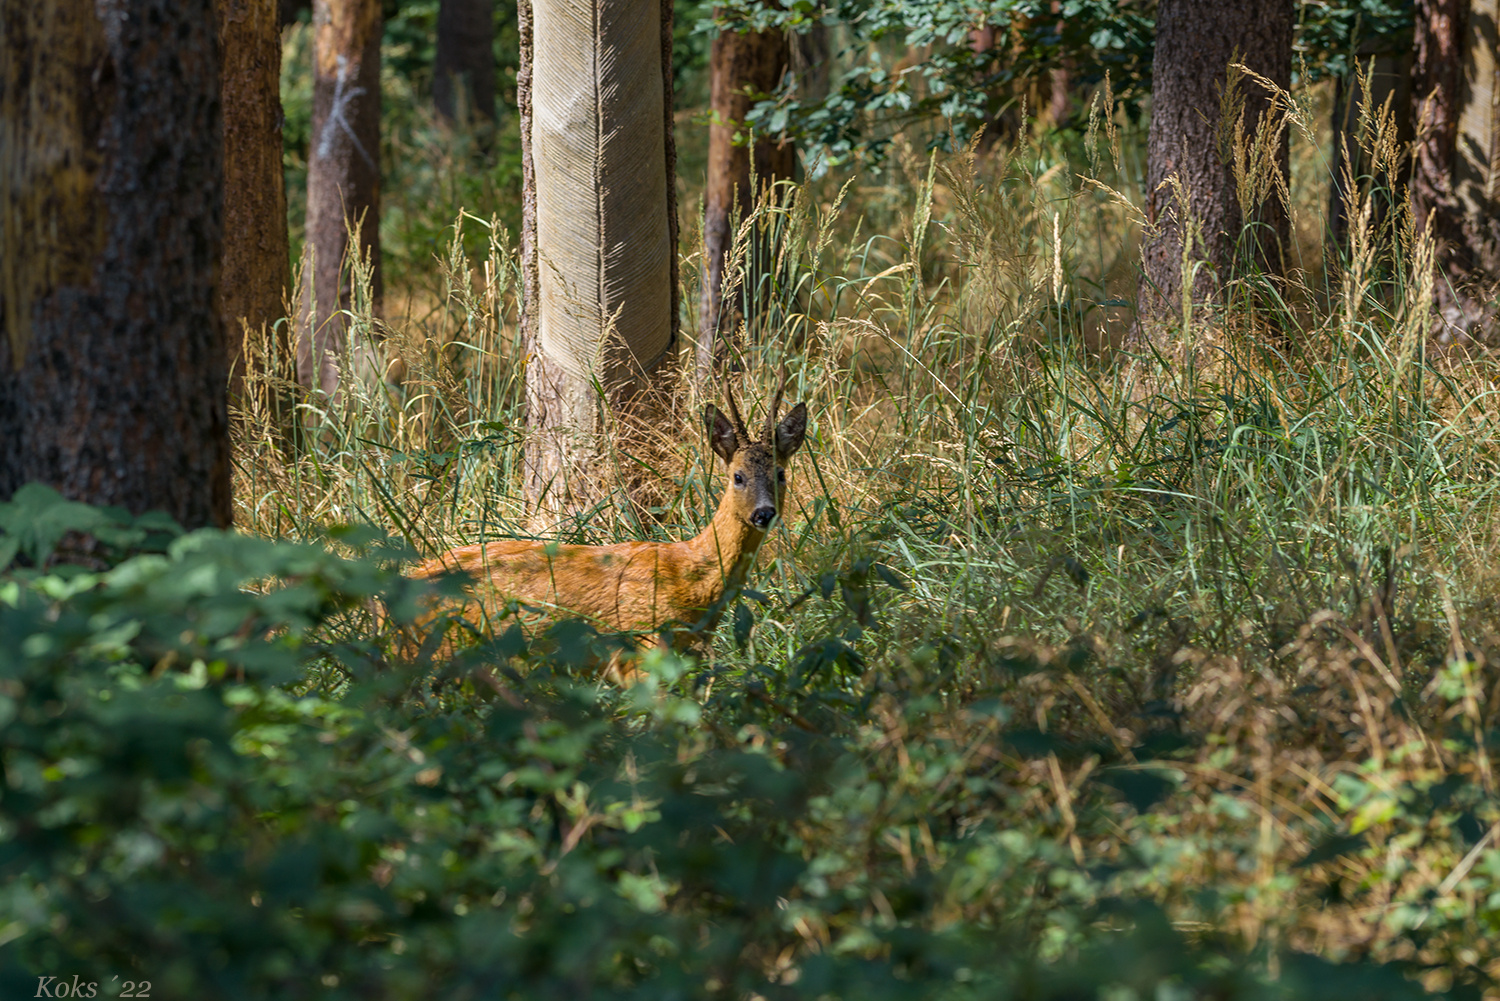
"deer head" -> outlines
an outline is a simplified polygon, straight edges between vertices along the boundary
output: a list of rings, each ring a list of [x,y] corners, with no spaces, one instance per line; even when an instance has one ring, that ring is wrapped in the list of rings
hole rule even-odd
[[[807,411],[805,403],[798,403],[778,422],[778,412],[786,382],[785,374],[775,393],[760,437],[751,438],[726,381],[723,391],[731,417],[727,417],[712,404],[707,405],[705,417],[712,449],[727,463],[728,480],[725,503],[731,507],[737,518],[752,529],[764,532],[780,512],[786,484],[786,468],[791,457],[802,445],[806,433]]]

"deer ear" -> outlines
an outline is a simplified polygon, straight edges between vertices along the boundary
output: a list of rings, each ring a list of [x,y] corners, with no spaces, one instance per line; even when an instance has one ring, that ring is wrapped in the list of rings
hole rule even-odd
[[[783,461],[789,459],[803,444],[807,423],[807,409],[805,403],[798,403],[776,427],[775,442],[778,457]]]
[[[711,403],[706,406],[705,421],[711,446],[714,452],[729,463],[738,449],[738,439],[732,423]]]

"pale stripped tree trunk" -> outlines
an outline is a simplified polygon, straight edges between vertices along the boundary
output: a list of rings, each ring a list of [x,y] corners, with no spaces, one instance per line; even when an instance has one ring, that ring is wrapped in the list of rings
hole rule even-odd
[[[276,341],[275,359],[287,359],[290,340],[285,324],[276,325],[285,315],[285,299],[291,282],[282,149],[282,112],[280,98],[281,34],[277,0],[216,0],[222,88],[224,180],[224,246],[218,289],[218,307],[223,320],[230,371],[230,400],[241,405],[248,364],[244,346],[244,330],[264,330]]]
[[[1238,201],[1232,157],[1233,122],[1221,122],[1221,102],[1233,63],[1238,62],[1284,89],[1290,84],[1293,16],[1292,0],[1162,0],[1158,7],[1148,151],[1146,213],[1152,227],[1142,246],[1143,275],[1139,287],[1139,334],[1182,310],[1184,256],[1190,268],[1200,262],[1189,294],[1194,302],[1213,302],[1229,273],[1245,216]],[[1281,274],[1289,239],[1289,220],[1285,203],[1275,192],[1253,209],[1260,267],[1268,274]],[[1243,98],[1243,132],[1247,143],[1273,105],[1267,89],[1248,78],[1237,83]],[[1284,179],[1288,173],[1288,149],[1284,131],[1274,154],[1274,168]],[[1201,227],[1200,235],[1192,237],[1190,226]]]
[[[340,364],[348,349],[348,323],[343,311],[351,307],[351,267],[346,254],[351,232],[356,232],[359,251],[372,264],[372,299],[378,314],[382,292],[379,232],[379,198],[380,46],[382,22],[380,0],[315,0],[313,5],[314,59],[313,117],[308,170],[307,222],[297,348],[298,381],[307,389],[321,389],[330,396],[337,394]]]
[[[221,130],[214,0],[0,0],[0,501],[31,480],[48,484],[69,498],[141,513],[161,509],[186,527],[227,526],[231,519],[225,344],[213,288],[221,251]]]
[[[772,30],[763,32],[721,32],[712,43],[710,58],[710,99],[711,115],[705,199],[703,276],[698,333],[696,378],[701,387],[708,384],[721,364],[728,340],[742,320],[752,321],[763,310],[763,282],[767,279],[774,250],[765,240],[752,240],[743,263],[743,280],[734,293],[726,297],[723,288],[735,235],[734,222],[749,215],[760,198],[773,195],[775,182],[795,176],[795,147],[788,141],[760,137],[752,146],[748,143],[745,119],[755,100],[776,90],[788,68],[791,53],[785,32]]]
[[[519,9],[522,54],[518,86],[523,146],[523,334],[528,348],[527,399],[530,434],[525,461],[525,490],[530,502],[543,511],[561,512],[586,506],[598,497],[601,433],[607,412],[626,413],[642,404],[655,375],[675,356],[678,309],[675,202],[671,104],[671,4],[649,0],[522,0]]]

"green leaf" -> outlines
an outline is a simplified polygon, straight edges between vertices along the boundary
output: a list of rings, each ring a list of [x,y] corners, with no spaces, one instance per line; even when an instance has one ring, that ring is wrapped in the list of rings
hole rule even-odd
[[[889,586],[904,593],[910,589],[891,568],[881,563],[876,562],[872,567],[876,574]]]

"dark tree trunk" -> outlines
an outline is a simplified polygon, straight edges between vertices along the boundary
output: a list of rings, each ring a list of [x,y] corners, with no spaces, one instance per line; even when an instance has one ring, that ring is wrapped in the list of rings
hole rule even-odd
[[[314,49],[314,86],[312,132],[309,154],[307,216],[302,300],[297,343],[298,380],[303,386],[333,395],[338,391],[339,366],[347,351],[348,318],[339,311],[350,309],[352,268],[346,252],[353,231],[361,254],[372,262],[372,301],[378,313],[382,292],[379,229],[380,46],[382,23],[379,0],[315,0],[313,11]]]
[[[712,43],[710,59],[711,117],[705,196],[703,282],[701,291],[697,373],[700,385],[708,383],[722,358],[728,337],[743,319],[760,313],[761,283],[767,273],[772,249],[762,241],[751,241],[739,293],[724,297],[725,271],[735,237],[734,222],[749,214],[758,198],[770,192],[775,181],[795,176],[795,149],[791,143],[763,137],[749,146],[745,119],[754,101],[776,90],[789,66],[790,52],[785,32],[768,31],[747,33],[721,32]],[[752,154],[756,181],[759,191],[752,191]]]
[[[1457,0],[1417,0],[1414,38],[1413,105],[1417,142],[1411,189],[1413,215],[1420,230],[1435,239],[1439,270],[1435,300],[1443,319],[1439,333],[1445,337],[1475,335],[1494,340],[1494,308],[1487,303],[1500,276],[1500,194],[1495,189],[1494,108],[1497,49],[1494,2],[1468,4]]]
[[[0,500],[30,480],[48,484],[72,499],[140,512],[161,509],[185,526],[228,526],[232,517],[224,339],[213,287],[221,250],[221,124],[213,0],[48,0],[0,0],[0,114],[7,140],[0,144],[0,455]]]
[[[1228,68],[1237,61],[1283,88],[1289,87],[1293,17],[1292,0],[1244,0],[1232,4],[1216,0],[1162,0],[1158,7],[1147,168],[1147,216],[1151,225],[1142,250],[1144,272],[1139,291],[1140,320],[1147,324],[1181,313],[1185,223],[1202,228],[1186,253],[1189,267],[1201,261],[1190,294],[1195,302],[1213,302],[1231,267],[1244,224],[1256,222],[1244,235],[1255,240],[1258,265],[1268,274],[1281,274],[1289,237],[1288,209],[1274,188],[1246,220],[1238,200],[1233,165],[1234,121],[1221,121],[1221,102],[1231,80],[1242,99],[1244,144],[1250,143],[1274,102],[1261,84]],[[1272,160],[1284,180],[1288,170],[1288,149],[1284,130]],[[1173,179],[1181,185],[1186,204],[1181,204]]]
[[[230,401],[243,404],[243,384],[249,363],[244,347],[244,330],[265,331],[279,343],[275,358],[286,359],[286,327],[275,322],[285,316],[284,300],[291,282],[282,152],[280,88],[281,40],[276,0],[216,0],[223,103],[224,243],[218,290],[219,311],[223,320],[230,371]]]
[[[441,0],[438,16],[433,88],[434,102],[439,114],[451,124],[466,124],[460,121],[465,114],[477,123],[494,121],[495,108],[494,0]]]
[[[525,489],[529,502],[545,513],[577,510],[597,501],[604,478],[600,447],[606,411],[621,429],[649,422],[659,403],[653,390],[676,356],[679,308],[672,94],[672,2],[642,4],[637,0],[520,0],[518,7],[521,56],[517,85],[522,144],[522,335],[527,346],[527,407],[530,432],[525,461]]]

